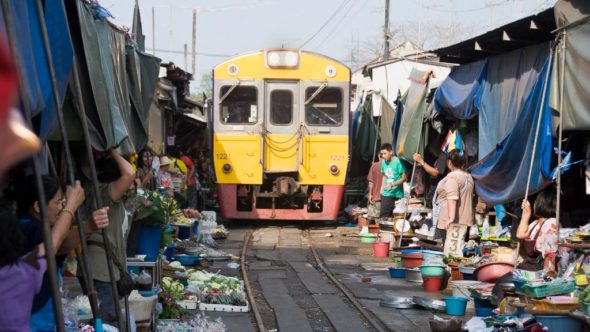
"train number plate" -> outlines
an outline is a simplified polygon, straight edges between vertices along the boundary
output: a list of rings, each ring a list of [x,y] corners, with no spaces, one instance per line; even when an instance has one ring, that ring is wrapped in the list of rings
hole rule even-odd
[[[225,160],[230,159],[230,154],[228,153],[216,153],[216,159],[221,160]]]
[[[345,160],[345,156],[343,155],[331,155],[331,160],[334,161],[341,161]]]

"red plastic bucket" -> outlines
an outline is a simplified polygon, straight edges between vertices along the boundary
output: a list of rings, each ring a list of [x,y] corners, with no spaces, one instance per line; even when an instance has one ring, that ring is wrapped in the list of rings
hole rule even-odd
[[[389,243],[387,242],[376,242],[378,243],[373,243],[373,249],[375,257],[388,257],[389,249]]]
[[[423,276],[423,287],[425,291],[430,292],[438,292],[441,288],[443,276],[435,277],[427,277]]]

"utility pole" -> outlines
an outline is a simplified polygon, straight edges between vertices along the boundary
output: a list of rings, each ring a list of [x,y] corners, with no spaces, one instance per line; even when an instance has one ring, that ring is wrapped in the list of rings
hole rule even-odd
[[[184,65],[183,69],[186,70],[188,69],[188,46],[185,42],[184,47]]]
[[[192,70],[193,78],[195,77],[196,73],[196,22],[197,10],[193,8],[192,32]]]
[[[155,30],[155,9],[156,8],[152,7],[152,52],[154,56],[156,55]]]
[[[385,3],[385,14],[384,35],[384,45],[383,60],[385,61],[389,59],[389,14],[390,0],[386,0]]]

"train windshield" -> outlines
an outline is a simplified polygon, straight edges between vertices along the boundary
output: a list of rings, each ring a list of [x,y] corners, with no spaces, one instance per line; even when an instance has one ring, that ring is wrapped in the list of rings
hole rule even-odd
[[[270,95],[270,120],[273,125],[287,125],[292,122],[293,114],[293,95],[292,91],[288,90],[273,90]]]
[[[226,97],[221,102],[220,108],[221,110],[221,121],[225,124],[249,124],[256,123],[258,114],[257,107],[257,88],[250,86],[223,86],[221,89],[221,95]]]
[[[305,106],[305,111],[306,123],[310,125],[329,126],[336,126],[341,124],[343,119],[342,94],[342,90],[338,88],[325,88],[314,97],[313,96],[320,87],[312,87],[307,89],[306,90],[306,100],[310,100]]]

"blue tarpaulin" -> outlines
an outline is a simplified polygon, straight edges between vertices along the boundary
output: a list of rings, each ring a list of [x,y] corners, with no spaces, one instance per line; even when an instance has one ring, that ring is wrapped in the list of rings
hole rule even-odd
[[[479,114],[479,155],[480,159],[494,150],[496,145],[500,142],[513,130],[522,106],[537,80],[549,54],[549,43],[543,43],[523,48],[510,52],[454,68],[450,74],[441,85],[435,94],[434,105],[437,112],[459,119],[469,119]]]
[[[20,57],[19,61],[22,72],[23,86],[25,90],[23,92],[34,116],[41,113],[40,127],[38,134],[43,140],[56,127],[56,111],[53,99],[51,82],[44,49],[36,6],[36,0],[11,0],[10,5],[11,15],[17,28],[15,31],[16,35],[15,44],[19,51]],[[59,99],[62,104],[72,68],[73,51],[66,19],[63,12],[61,0],[45,0],[44,5],[44,12],[58,88]]]
[[[542,43],[489,58],[485,77],[478,92],[475,97],[475,105],[479,112],[479,153],[480,159],[493,151],[498,143],[502,141],[515,127],[520,111],[525,108],[522,107],[538,79],[549,54],[549,43]]]
[[[509,202],[524,197],[530,164],[533,162],[532,176],[530,186],[530,192],[534,193],[542,189],[551,181],[550,166],[552,148],[551,115],[549,107],[549,96],[547,95],[542,106],[543,90],[550,91],[544,87],[547,72],[551,73],[551,60],[546,60],[542,70],[539,74],[533,88],[521,107],[517,111],[517,116],[514,127],[510,134],[497,145],[494,150],[479,162],[469,169],[475,180],[476,193],[488,204],[497,204]],[[537,121],[540,115],[541,119],[539,134],[534,159],[531,161]]]
[[[484,59],[476,62],[455,67],[452,69],[449,75],[435,92],[434,105],[435,111],[442,114],[446,114],[458,119],[470,119],[477,115],[477,110],[474,105],[474,99],[476,94],[479,90],[486,73],[487,67],[488,59]]]

